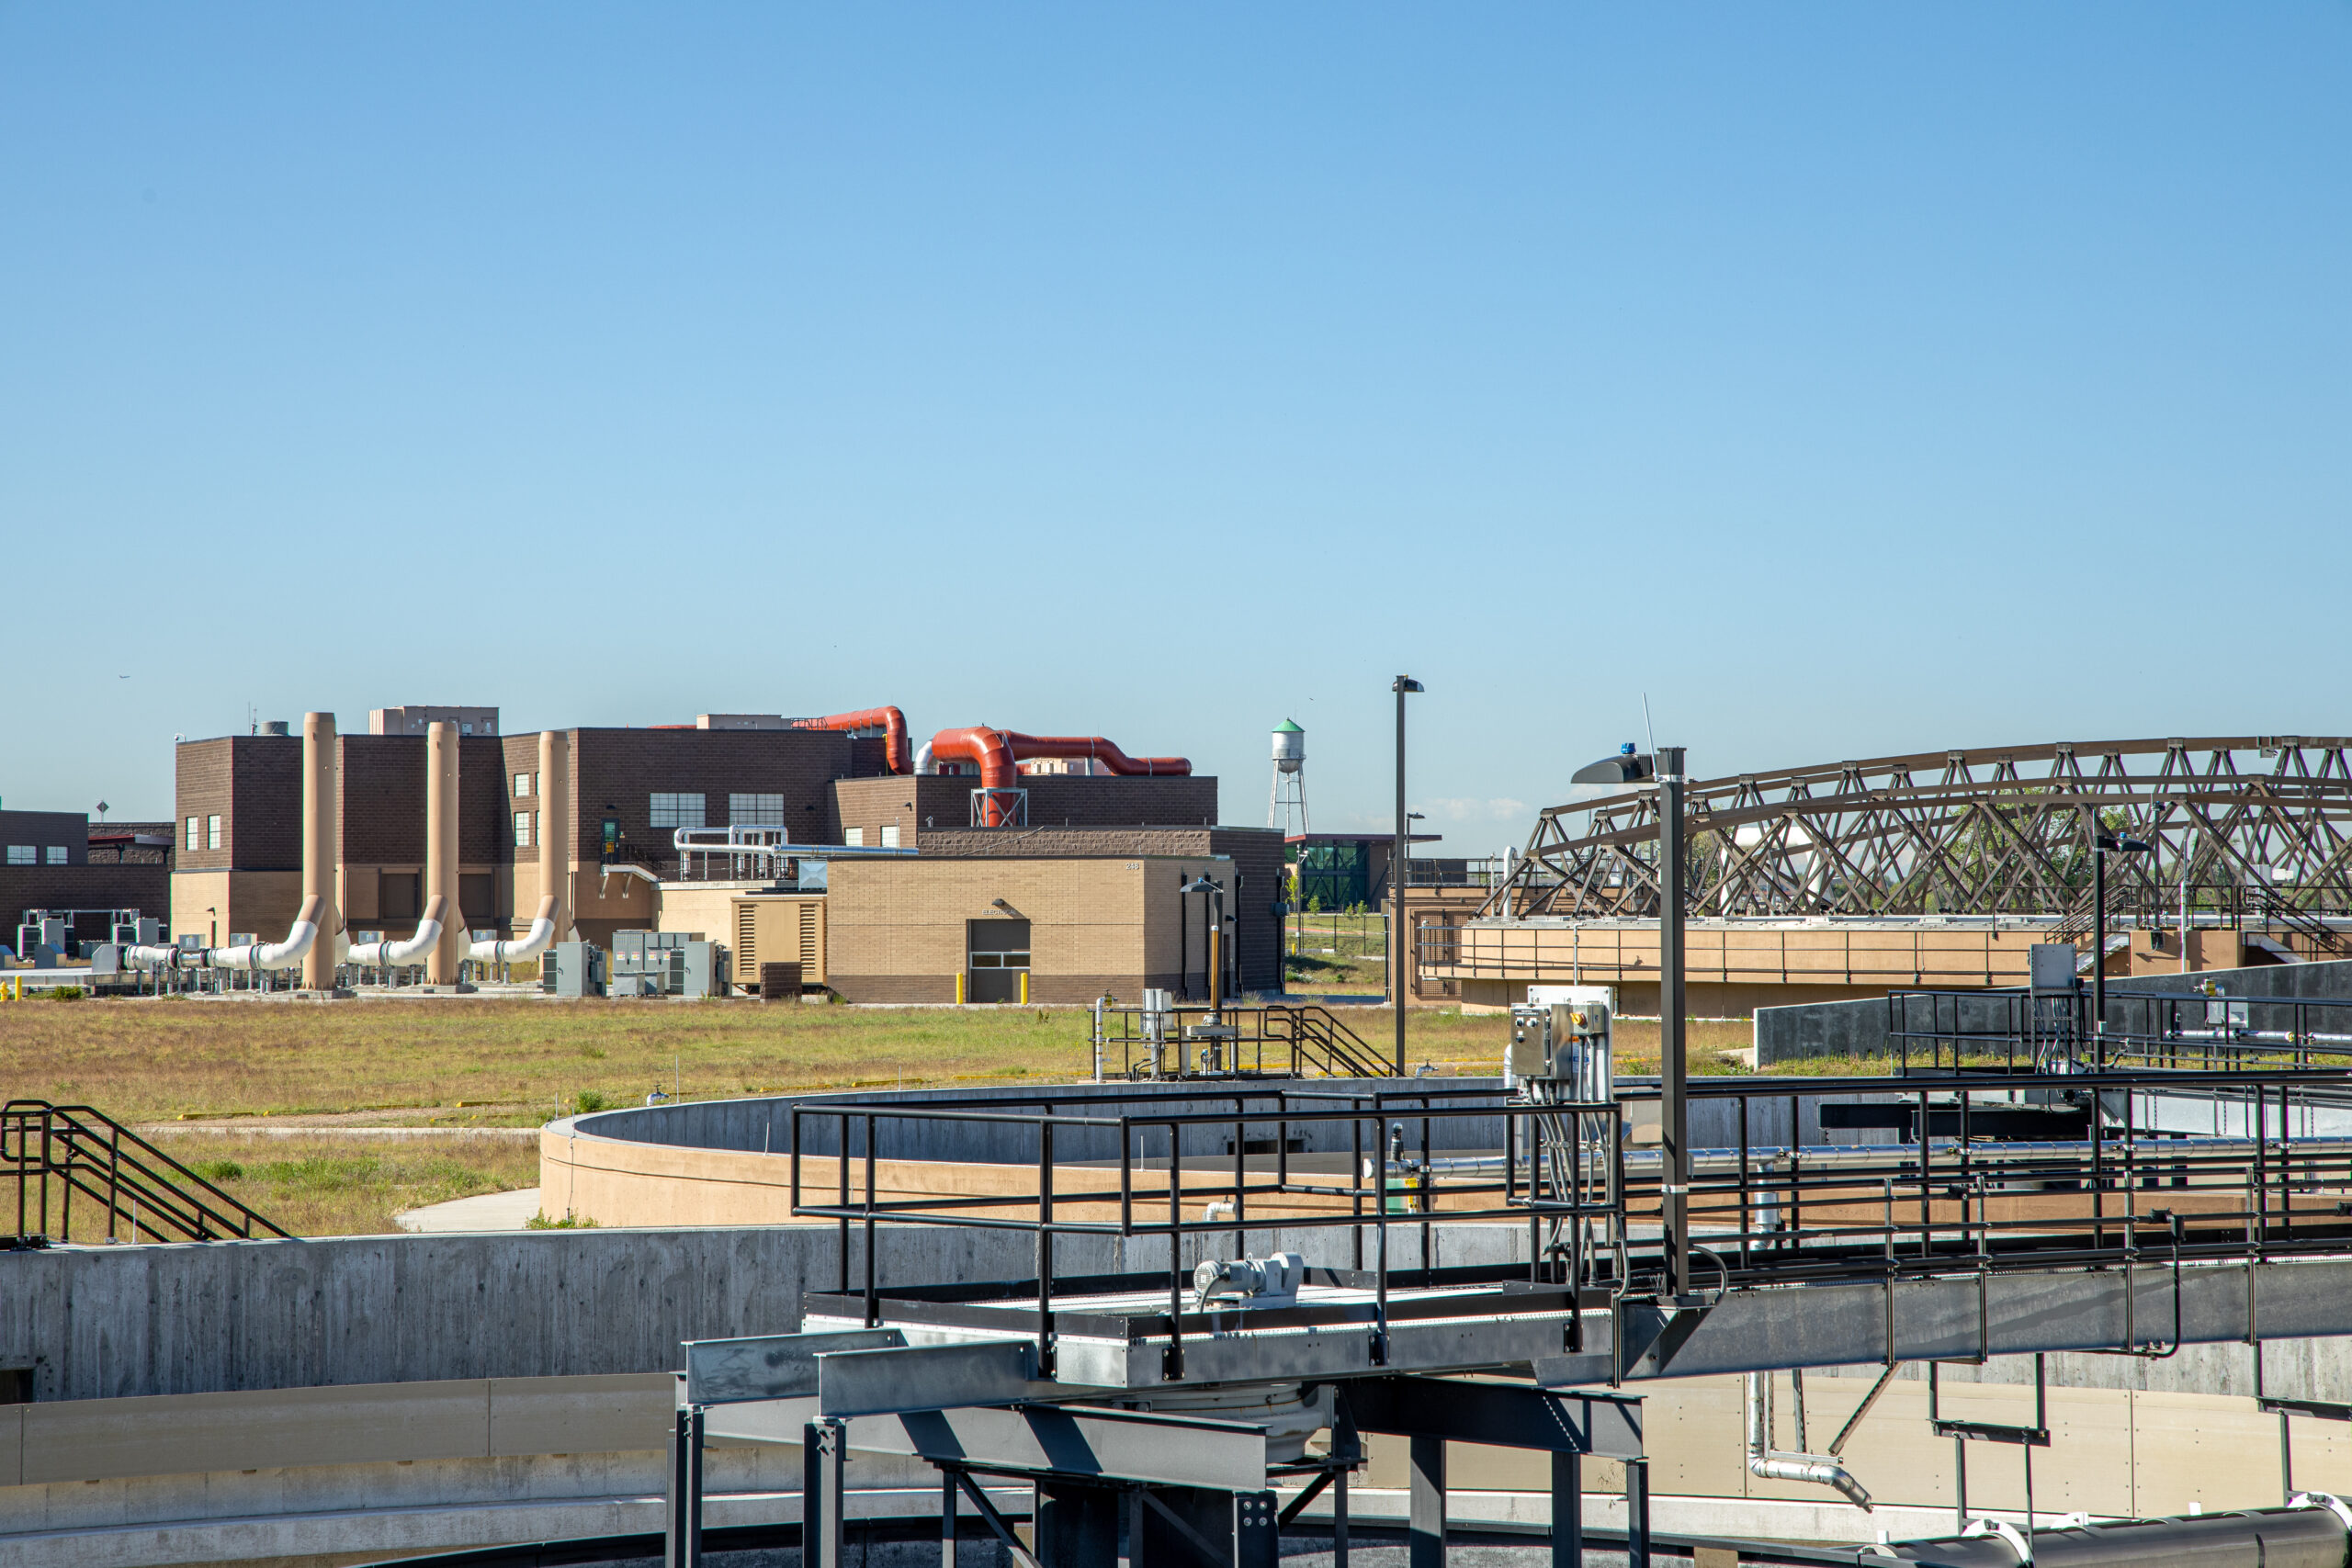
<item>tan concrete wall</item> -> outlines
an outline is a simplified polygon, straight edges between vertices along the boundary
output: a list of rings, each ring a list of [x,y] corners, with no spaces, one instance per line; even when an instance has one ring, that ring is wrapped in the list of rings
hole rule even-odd
[[[2252,1398],[2123,1390],[2052,1388],[2047,1397],[2052,1446],[2034,1450],[2034,1506],[2038,1516],[2077,1511],[2124,1517],[2264,1506],[2281,1503],[2277,1418],[2258,1411]],[[1628,1389],[1645,1397],[1653,1495],[1838,1502],[1829,1488],[1752,1478],[1746,1470],[1741,1379],[1712,1378],[1643,1383]],[[1925,1382],[1905,1380],[1890,1385],[1846,1446],[1849,1468],[1879,1504],[1949,1508],[1956,1503],[1953,1443],[1930,1432]],[[1549,1486],[1546,1456],[1521,1450],[1450,1444],[1450,1476],[1463,1488],[1540,1491]],[[2352,1436],[2341,1423],[2298,1419],[2293,1427],[2296,1487],[2339,1493],[2352,1486]],[[2020,1450],[2012,1446],[1974,1443],[1967,1450],[1970,1510],[2021,1511],[2025,1501]],[[2030,1426],[2033,1399],[2030,1385],[1950,1384],[1941,1392],[1940,1413],[1949,1417]],[[1808,1438],[1816,1450],[1826,1447],[1859,1403],[1876,1370],[1864,1375],[1807,1376]],[[1405,1440],[1375,1438],[1363,1485],[1405,1485]],[[1623,1466],[1600,1461],[1585,1467],[1588,1492],[1623,1491]],[[1794,1447],[1787,1376],[1778,1379],[1779,1445]]]
[[[668,1373],[554,1378],[469,1380],[43,1403],[8,1407],[0,1422],[0,1485],[21,1485],[226,1470],[659,1448],[666,1438],[673,1388]]]
[[[245,872],[217,870],[173,873],[169,935],[192,934],[209,937],[214,918],[205,912],[208,906],[217,908],[219,940],[225,944],[232,932],[254,932],[267,942],[282,939],[300,907],[302,874],[298,870]]]
[[[1031,921],[1032,988],[1038,999],[1080,1000],[1108,987],[1128,996],[1173,974],[1177,961],[1180,882],[1229,863],[1200,857],[1076,858],[994,856],[982,858],[844,861],[832,865],[827,902],[827,969],[833,986],[853,1000],[951,1000],[967,957],[967,920],[1002,918],[1010,914]],[[1201,968],[1204,937],[1196,896],[1192,964]]]

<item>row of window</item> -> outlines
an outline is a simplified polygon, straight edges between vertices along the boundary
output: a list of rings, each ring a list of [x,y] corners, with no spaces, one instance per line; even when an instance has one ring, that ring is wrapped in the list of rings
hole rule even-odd
[[[33,865],[42,863],[53,865],[70,864],[68,849],[64,846],[7,845],[6,852],[6,863],[10,865]]]
[[[725,823],[715,824],[707,821],[707,795],[701,793],[656,793],[650,795],[650,824],[656,829],[700,829],[711,826],[780,826],[785,824],[785,796],[780,793],[729,793]]]
[[[222,817],[216,814],[202,818],[193,816],[187,818],[185,827],[185,850],[192,852],[201,848],[218,850],[222,848]],[[199,842],[199,828],[201,824],[202,839]]]
[[[900,848],[900,826],[893,823],[882,825],[879,829],[879,847],[888,849]],[[844,843],[850,847],[864,847],[865,843],[865,830],[861,827],[852,827],[844,829]]]

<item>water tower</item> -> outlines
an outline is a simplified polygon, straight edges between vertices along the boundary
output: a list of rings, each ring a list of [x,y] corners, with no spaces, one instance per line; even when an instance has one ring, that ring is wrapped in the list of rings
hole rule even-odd
[[[1272,730],[1272,777],[1267,827],[1280,829],[1287,837],[1307,833],[1310,829],[1304,789],[1305,730],[1288,719]]]

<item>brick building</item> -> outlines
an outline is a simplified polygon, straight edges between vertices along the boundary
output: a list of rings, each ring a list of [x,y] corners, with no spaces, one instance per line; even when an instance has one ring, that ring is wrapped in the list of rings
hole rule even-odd
[[[84,813],[0,810],[0,945],[15,951],[18,926],[29,910],[80,911],[71,923],[74,941],[106,942],[109,910],[136,910],[146,917],[163,918],[168,902],[172,842],[166,825],[152,823],[90,824]]]
[[[733,942],[732,916],[680,887],[673,908],[695,909],[690,927],[663,914],[664,887],[681,876],[672,836],[678,828],[784,827],[792,842],[917,849],[925,860],[1170,860],[1166,886],[1148,888],[1149,919],[1177,931],[1176,863],[1218,862],[1240,987],[1279,989],[1280,837],[1260,829],[1216,828],[1216,779],[1036,773],[1024,776],[1030,828],[969,829],[973,777],[888,774],[883,740],[831,730],[776,728],[581,728],[569,731],[573,818],[568,825],[541,820],[537,732],[496,733],[492,716],[458,739],[458,911],[470,931],[514,935],[539,903],[539,837],[562,832],[571,838],[570,906],[582,936],[603,946],[622,928],[695,929]],[[171,931],[226,940],[234,931],[273,938],[286,930],[300,903],[302,740],[296,735],[253,734],[183,743],[177,750],[178,867],[171,874]],[[339,898],[347,930],[401,932],[413,928],[425,899],[425,739],[416,733],[345,734],[338,737]],[[936,967],[926,946],[919,974],[925,999],[949,999],[967,954]],[[1192,895],[1193,987],[1205,992],[1205,897]],[[841,957],[869,963],[836,908],[816,928],[833,933]],[[1185,990],[1182,953],[1149,972]],[[1091,874],[1065,866],[1047,879],[1061,883]],[[1115,971],[1131,990],[1147,970]]]

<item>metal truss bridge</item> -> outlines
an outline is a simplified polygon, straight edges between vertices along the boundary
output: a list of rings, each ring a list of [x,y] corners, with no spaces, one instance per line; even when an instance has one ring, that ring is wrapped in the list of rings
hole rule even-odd
[[[2087,914],[2094,832],[2119,829],[2155,852],[2110,857],[2110,911],[2170,909],[2184,887],[2199,906],[2312,925],[2319,945],[2334,948],[2336,934],[2316,917],[2352,909],[2352,739],[2281,736],[2065,742],[1911,754],[1691,782],[1686,800],[1691,848],[1686,906],[1690,916]],[[1515,870],[1479,910],[1482,917],[1656,917],[1659,902],[1657,791],[1645,787],[1543,810]]]

